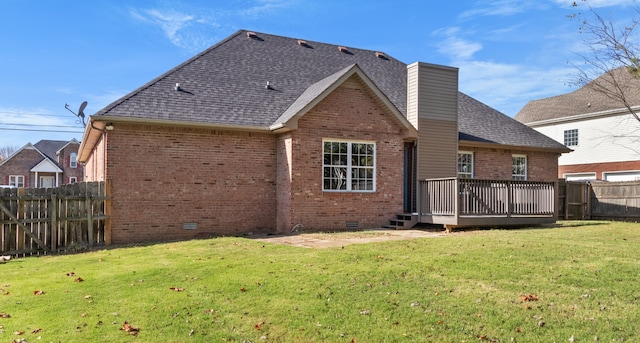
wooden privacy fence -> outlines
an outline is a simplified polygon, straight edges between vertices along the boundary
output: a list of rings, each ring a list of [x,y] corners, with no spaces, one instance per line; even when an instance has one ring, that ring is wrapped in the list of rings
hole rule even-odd
[[[110,242],[105,230],[108,224],[109,204],[109,184],[104,182],[82,182],[54,188],[0,188],[0,254],[19,256],[50,253],[69,250],[76,250]]]
[[[601,219],[627,221],[636,221],[640,220],[640,181],[618,182],[604,182],[568,181],[560,180],[560,201],[561,205],[560,218],[565,219],[581,219],[585,220],[592,219]]]

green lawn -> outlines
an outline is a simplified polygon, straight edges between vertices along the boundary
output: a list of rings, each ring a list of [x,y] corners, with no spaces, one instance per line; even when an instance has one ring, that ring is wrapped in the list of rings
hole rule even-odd
[[[640,225],[632,223],[588,222],[562,222],[557,227],[508,230],[484,230],[444,237],[352,245],[325,249],[312,249],[270,244],[243,238],[224,238],[103,250],[74,255],[21,258],[0,265],[0,342],[25,341],[32,342],[453,342],[599,342],[640,342]],[[125,322],[138,331],[137,335],[121,330]]]

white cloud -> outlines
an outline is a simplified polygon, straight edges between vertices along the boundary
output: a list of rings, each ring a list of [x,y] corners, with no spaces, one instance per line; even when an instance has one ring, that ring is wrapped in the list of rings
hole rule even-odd
[[[530,100],[542,98],[567,93],[573,90],[568,85],[570,75],[576,71],[571,66],[549,69],[532,68],[526,65],[506,64],[482,61],[469,61],[458,64],[459,70],[460,90],[496,109],[510,116],[514,116]]]
[[[246,9],[239,11],[240,15],[255,17],[271,12],[271,11],[290,7],[294,2],[290,0],[258,0],[256,5]]]
[[[131,9],[129,12],[132,18],[139,21],[157,26],[161,28],[165,35],[173,45],[184,49],[191,53],[200,51],[214,43],[218,36],[210,34],[210,30],[219,26],[213,16],[207,15],[207,11],[200,11],[204,14],[196,15],[184,13],[171,8],[167,9],[155,8],[157,9],[143,9],[145,10]]]
[[[452,27],[435,31],[433,35],[438,36],[444,36],[444,39],[436,44],[439,53],[448,56],[454,61],[470,59],[477,52],[483,48],[482,44],[476,42],[472,42],[460,37],[462,31],[457,27]]]

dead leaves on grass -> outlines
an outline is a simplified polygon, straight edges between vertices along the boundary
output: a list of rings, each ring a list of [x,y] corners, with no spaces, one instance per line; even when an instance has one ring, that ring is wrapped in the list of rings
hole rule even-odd
[[[134,336],[138,334],[140,330],[141,329],[131,326],[126,320],[123,324],[122,328],[120,330],[125,332],[131,335],[135,335]]]
[[[528,294],[523,294],[521,295],[520,296],[521,300],[524,302],[538,301],[539,299],[537,295],[536,294],[532,294],[526,295]]]

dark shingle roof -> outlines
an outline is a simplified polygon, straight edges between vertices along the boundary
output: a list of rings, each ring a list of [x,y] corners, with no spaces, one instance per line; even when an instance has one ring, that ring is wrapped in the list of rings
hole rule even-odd
[[[70,141],[50,140],[41,140],[33,145],[37,148],[37,149],[49,158],[52,162],[57,163],[57,154],[56,156],[57,151],[64,147]]]
[[[560,143],[552,139],[473,98],[459,91],[458,104],[458,121],[459,139],[472,142],[491,143],[513,146],[517,146],[533,148],[544,148],[558,150],[568,152],[570,150]]]
[[[248,37],[245,31],[238,31],[233,35],[96,113],[100,115],[236,125],[265,127],[274,123],[309,86],[356,63],[388,97],[401,113],[406,113],[406,64],[391,58],[377,58],[374,51],[351,48],[346,52],[341,52],[336,45],[308,41],[305,46],[299,45],[296,39],[259,33],[253,38]],[[180,83],[181,91],[174,91],[175,83]],[[268,80],[272,89],[265,88]]]
[[[594,84],[599,84],[603,86],[608,85],[611,79],[606,73],[599,77],[588,84],[573,92],[557,96],[529,101],[519,112],[515,117],[516,120],[525,123],[529,123],[566,117],[582,114],[593,113],[611,110],[623,109],[622,103],[607,96],[603,93],[594,89]],[[621,86],[631,91],[626,92],[626,97],[632,106],[640,105],[640,80],[631,76],[626,70],[624,66],[613,70],[614,80],[618,80]]]
[[[399,111],[406,116],[407,79],[407,65],[385,54],[380,57],[375,51],[352,48],[343,51],[336,45],[309,41],[300,46],[297,39],[260,33],[250,38],[247,31],[241,30],[215,45],[99,111],[96,116],[135,118],[256,127],[265,127],[288,120],[346,71],[357,65],[386,96]],[[459,97],[459,123],[460,139],[471,141],[543,148],[560,149],[565,147],[470,97],[461,93]],[[174,89],[176,83],[180,84],[181,92]],[[265,88],[268,81],[272,89]]]

